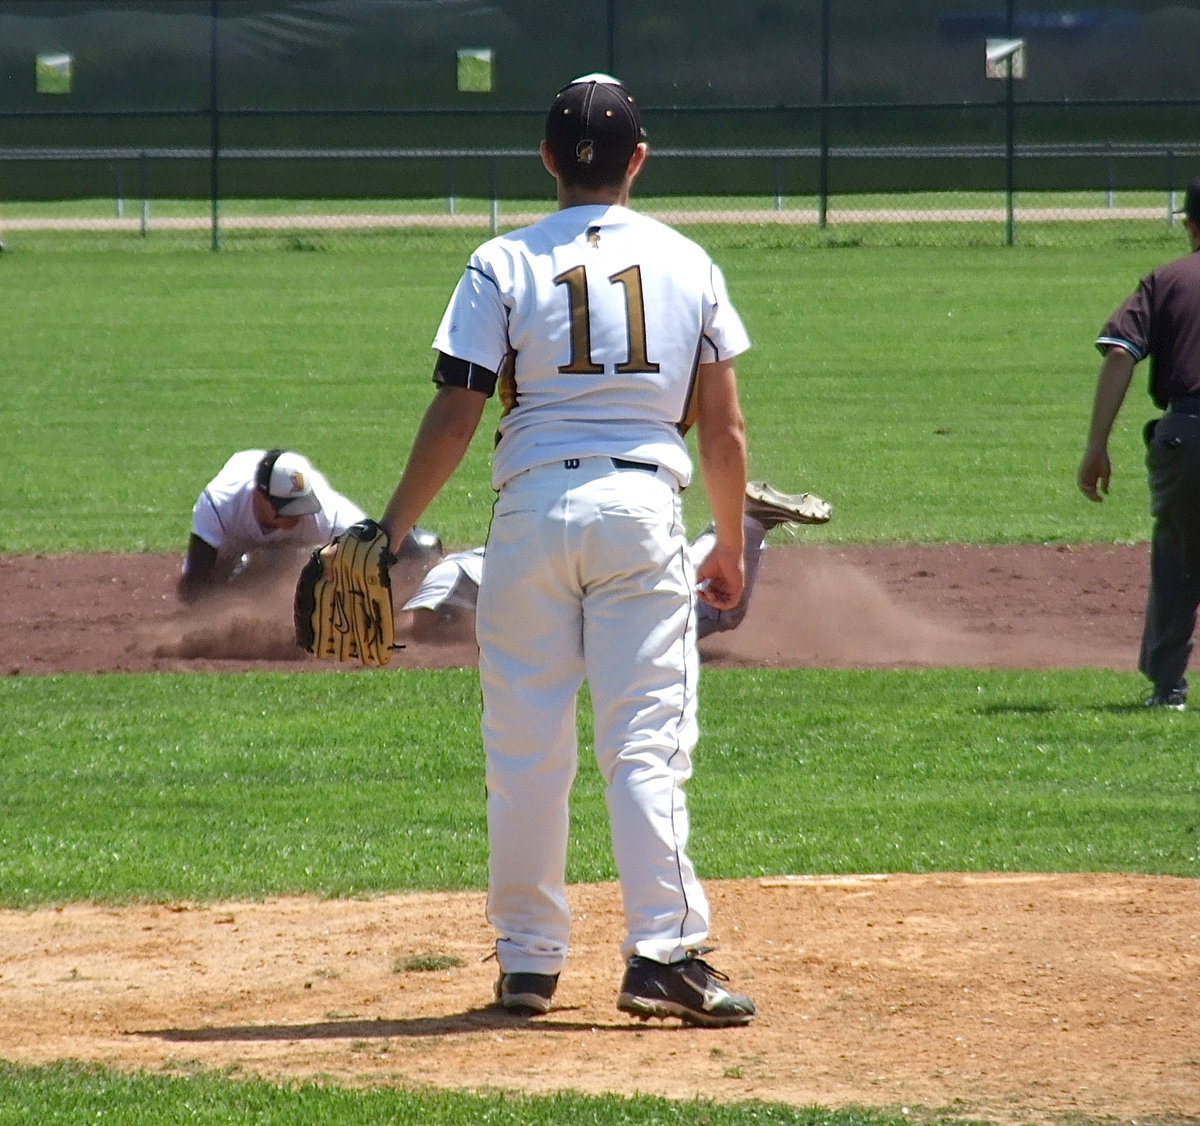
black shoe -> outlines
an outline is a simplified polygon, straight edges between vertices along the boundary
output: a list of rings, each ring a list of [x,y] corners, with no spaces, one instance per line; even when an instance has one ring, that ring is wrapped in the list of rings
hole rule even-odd
[[[617,1003],[618,1009],[642,1018],[675,1016],[688,1023],[714,1027],[744,1025],[754,1018],[757,1009],[750,997],[732,992],[721,985],[729,979],[693,953],[684,960],[667,964],[636,955],[628,960]]]
[[[1185,711],[1187,698],[1187,688],[1180,686],[1156,690],[1145,702],[1145,706],[1153,708],[1161,708],[1178,711]]]
[[[542,1014],[549,1011],[558,980],[558,975],[531,973],[501,973],[495,984],[495,1002],[507,1010],[532,1014]]]

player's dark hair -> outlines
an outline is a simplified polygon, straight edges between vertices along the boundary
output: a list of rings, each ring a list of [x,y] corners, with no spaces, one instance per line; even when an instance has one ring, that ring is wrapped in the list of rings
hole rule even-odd
[[[271,475],[277,460],[286,451],[282,448],[274,448],[266,452],[257,464],[255,475],[255,487],[270,499],[270,483]]]
[[[258,459],[258,466],[254,471],[254,487],[265,492],[271,492],[271,469],[275,469],[275,464],[279,459],[284,450],[278,449],[276,450],[269,450]]]

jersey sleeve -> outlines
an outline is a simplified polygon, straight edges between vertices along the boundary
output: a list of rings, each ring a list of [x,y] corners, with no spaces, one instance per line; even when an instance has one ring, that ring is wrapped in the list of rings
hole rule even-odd
[[[211,547],[219,549],[224,545],[226,538],[226,529],[216,499],[207,487],[200,495],[193,509],[192,533]]]
[[[433,347],[441,353],[494,373],[499,371],[509,350],[508,319],[499,284],[494,273],[477,253],[472,259],[454,291],[435,336]]]
[[[711,265],[711,286],[713,303],[705,322],[700,352],[700,363],[708,363],[729,360],[750,348],[750,340],[742,321],[729,296],[723,273],[715,263]]]
[[[477,391],[490,398],[494,393],[498,379],[498,372],[439,351],[433,374],[433,382],[440,386],[451,386]]]
[[[410,597],[401,607],[401,611],[411,611],[421,609],[436,611],[448,597],[459,576],[459,568],[452,560],[444,559],[435,564],[423,577],[417,588]]]
[[[1097,348],[1105,354],[1111,346],[1120,346],[1129,352],[1137,362],[1144,359],[1150,352],[1152,299],[1151,290],[1153,279],[1149,276],[1141,282],[1138,287],[1114,312],[1103,327],[1096,341]]]

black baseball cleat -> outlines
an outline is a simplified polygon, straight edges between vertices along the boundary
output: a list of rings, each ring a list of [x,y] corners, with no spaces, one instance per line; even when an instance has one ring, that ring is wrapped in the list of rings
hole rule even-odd
[[[830,504],[813,493],[787,494],[762,481],[749,482],[746,489],[744,511],[747,516],[757,521],[768,531],[777,526],[790,523],[819,524],[828,522],[832,516],[832,508]]]
[[[495,984],[495,1000],[498,1005],[512,1012],[530,1014],[543,1014],[549,1011],[558,980],[558,975],[531,973],[501,973]]]
[[[1145,702],[1145,706],[1152,708],[1160,708],[1169,710],[1182,711],[1186,709],[1187,699],[1187,686],[1176,686],[1168,688],[1158,688]]]
[[[628,960],[617,1003],[618,1009],[643,1019],[677,1017],[687,1023],[711,1027],[737,1026],[749,1023],[756,1015],[755,1005],[749,996],[731,992],[721,984],[729,979],[700,958],[702,951],[690,954],[684,960],[667,964],[636,955]]]

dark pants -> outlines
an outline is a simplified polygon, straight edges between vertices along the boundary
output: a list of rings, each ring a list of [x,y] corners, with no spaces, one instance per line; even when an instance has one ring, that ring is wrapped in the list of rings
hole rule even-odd
[[[1151,543],[1150,582],[1138,669],[1161,691],[1186,685],[1185,677],[1200,603],[1200,416],[1170,412],[1147,429],[1146,461],[1149,477],[1151,510],[1154,521]]]

